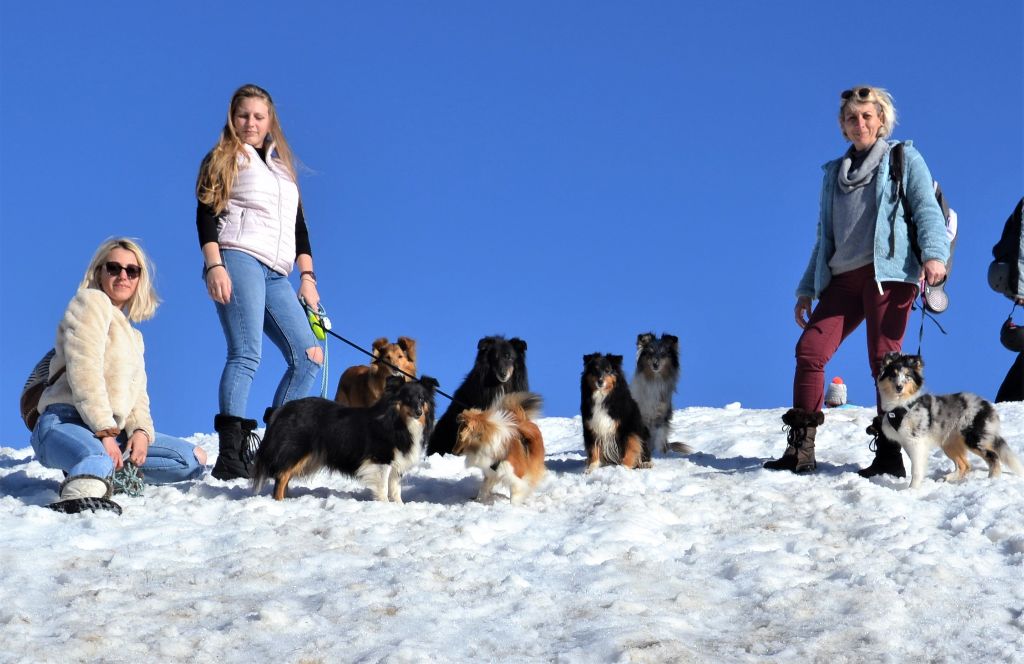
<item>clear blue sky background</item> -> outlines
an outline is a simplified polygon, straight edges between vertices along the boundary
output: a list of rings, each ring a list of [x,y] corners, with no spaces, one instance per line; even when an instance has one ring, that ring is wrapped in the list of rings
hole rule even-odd
[[[539,2],[29,2],[3,0],[0,16],[0,221],[2,227],[0,443],[21,448],[28,440],[15,406],[25,375],[52,342],[57,324],[96,245],[110,235],[139,236],[155,260],[162,308],[144,325],[154,418],[160,431],[180,435],[211,431],[225,342],[201,279],[193,187],[198,164],[223,127],[229,95],[241,83],[254,82],[272,91],[290,143],[306,167],[301,182],[322,296],[338,332],[367,346],[377,336],[413,335],[421,344],[420,368],[453,391],[472,364],[478,337],[498,333],[527,339],[531,386],[546,397],[548,415],[578,413],[581,356],[596,351],[633,355],[636,334],[651,330],[680,336],[683,370],[676,405],[776,407],[789,405],[797,328],[792,320],[793,292],[814,240],[822,164],[846,149],[836,119],[839,91],[863,82],[889,88],[902,118],[894,137],[914,140],[960,214],[962,230],[944,323],[949,337],[928,326],[923,348],[933,391],[973,390],[991,398],[1013,358],[997,341],[1010,302],[987,289],[985,271],[1004,220],[1024,191],[1024,16],[1020,0],[888,2],[874,5],[822,2]],[[853,402],[869,404],[873,397],[862,330],[845,344],[827,372],[845,377]],[[269,344],[248,408],[256,418],[268,404],[284,364]],[[365,358],[337,341],[330,346],[331,393],[343,368]],[[918,317],[914,315],[906,347],[916,350]]]

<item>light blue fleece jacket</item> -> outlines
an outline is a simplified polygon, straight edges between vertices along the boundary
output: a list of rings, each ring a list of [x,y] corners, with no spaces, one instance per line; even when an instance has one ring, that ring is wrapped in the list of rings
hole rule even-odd
[[[890,167],[888,150],[880,163],[874,182],[877,207],[874,235],[874,269],[876,282],[895,281],[917,283],[922,267],[911,248],[902,205],[894,196],[895,188],[889,177]],[[934,194],[932,176],[923,158],[910,141],[904,141],[904,186],[918,230],[918,241],[923,261],[934,259],[946,263],[949,257],[949,242],[942,213]],[[828,264],[836,248],[832,225],[832,208],[841,158],[823,164],[824,175],[819,204],[819,217],[816,242],[806,269],[796,291],[797,296],[818,298],[831,281],[832,274]],[[898,141],[889,141],[890,150]]]

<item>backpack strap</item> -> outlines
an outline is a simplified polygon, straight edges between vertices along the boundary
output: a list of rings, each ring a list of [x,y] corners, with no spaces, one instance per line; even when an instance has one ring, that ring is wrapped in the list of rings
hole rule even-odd
[[[890,149],[890,178],[894,184],[893,200],[898,201],[902,204],[910,247],[919,263],[924,265],[918,240],[917,226],[913,219],[913,215],[910,203],[906,193],[904,182],[904,143],[897,143]],[[894,230],[890,236],[890,256],[895,254],[895,235]]]

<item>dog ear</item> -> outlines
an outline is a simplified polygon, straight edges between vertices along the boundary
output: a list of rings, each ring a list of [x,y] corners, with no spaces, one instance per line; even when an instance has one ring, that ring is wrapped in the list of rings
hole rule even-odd
[[[642,333],[637,336],[637,346],[638,350],[651,343],[655,338],[654,334],[650,332]]]
[[[911,364],[918,372],[922,371],[924,366],[923,357],[919,355],[913,355],[915,356],[910,356],[911,360]]]
[[[600,353],[592,353],[583,356],[583,362],[585,366],[590,363],[594,360],[600,357]]]
[[[478,342],[478,351],[483,351],[489,348],[493,345],[495,341],[494,337],[483,337]]]
[[[435,378],[428,376],[421,376],[419,379],[419,383],[433,392],[435,389],[439,387],[439,382]]]
[[[881,360],[880,369],[883,369],[896,360],[902,355],[898,352],[887,352]]]
[[[674,350],[678,351],[678,343],[679,341],[677,336],[666,333],[662,335],[662,340],[666,342],[672,346]]]
[[[397,392],[405,382],[405,378],[401,376],[388,375],[386,379],[385,386],[385,392]]]
[[[615,369],[621,371],[622,369],[623,355],[616,355],[608,354],[607,357]]]
[[[523,340],[517,337],[513,337],[509,342],[521,355],[527,350],[527,343]]]
[[[372,346],[374,359],[380,358],[383,354],[383,350],[388,346],[389,342],[387,337],[380,337],[373,342]]]
[[[417,343],[414,339],[403,336],[399,336],[397,342],[398,344],[405,352],[409,360],[412,362],[416,362],[416,353]]]

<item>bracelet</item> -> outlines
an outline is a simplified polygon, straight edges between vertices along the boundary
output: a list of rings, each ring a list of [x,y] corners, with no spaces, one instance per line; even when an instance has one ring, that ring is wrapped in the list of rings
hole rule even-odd
[[[300,279],[308,274],[310,276],[314,284],[318,282],[315,273],[311,270],[308,270],[300,272]]]
[[[226,266],[222,263],[216,263],[209,266],[204,266],[202,275],[204,280],[205,279],[209,271],[217,267],[221,267],[226,269]]]

